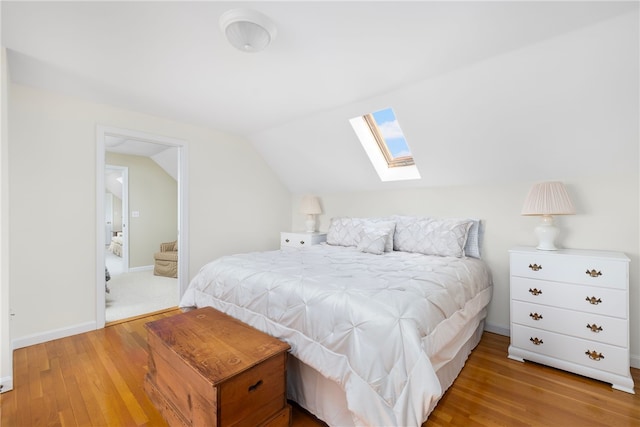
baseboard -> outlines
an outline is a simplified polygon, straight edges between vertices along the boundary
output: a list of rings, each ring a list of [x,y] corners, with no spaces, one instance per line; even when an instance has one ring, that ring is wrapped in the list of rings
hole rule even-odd
[[[485,323],[485,327],[484,329],[485,331],[505,336],[510,336],[510,330],[511,329],[500,326],[489,323]]]
[[[3,392],[11,391],[13,388],[13,376],[8,376],[10,377],[6,377],[0,378],[0,393],[5,393]]]
[[[640,369],[640,356],[635,355],[631,355],[630,358],[630,366],[637,369]]]
[[[154,269],[154,267],[153,265],[149,265],[147,266],[143,266],[131,268],[129,268],[128,272],[136,272],[152,270]]]
[[[95,330],[97,325],[95,321],[91,321],[73,326],[44,332],[42,333],[34,334],[13,340],[12,345],[14,350],[25,347],[38,344],[45,342],[74,335],[90,331]]]

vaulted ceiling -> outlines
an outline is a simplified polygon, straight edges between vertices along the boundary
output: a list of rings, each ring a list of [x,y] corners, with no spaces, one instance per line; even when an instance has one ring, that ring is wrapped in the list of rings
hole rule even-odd
[[[326,191],[379,188],[381,184],[349,127],[347,119],[380,108],[401,106],[397,112],[418,162],[441,150],[422,147],[427,138],[417,125],[429,110],[418,111],[406,102],[407,92],[473,66],[544,42],[638,10],[636,2],[461,2],[453,1],[369,2],[363,1],[327,2],[22,2],[2,1],[2,44],[9,49],[10,78],[17,83],[57,91],[80,98],[242,135],[254,145],[293,192]],[[264,52],[249,54],[236,50],[226,42],[217,22],[222,12],[242,6],[260,11],[272,19],[278,30],[277,37]],[[422,185],[458,184],[454,181],[443,182],[425,173]],[[453,107],[445,101],[442,108]]]

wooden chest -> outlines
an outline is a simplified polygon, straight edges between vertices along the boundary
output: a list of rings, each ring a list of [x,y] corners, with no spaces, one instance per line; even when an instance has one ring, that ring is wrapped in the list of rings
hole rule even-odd
[[[286,359],[289,345],[257,330],[221,312],[208,307],[176,315],[146,324],[149,350],[149,370],[145,380],[145,389],[150,398],[171,426],[290,426],[291,409],[286,400]]]

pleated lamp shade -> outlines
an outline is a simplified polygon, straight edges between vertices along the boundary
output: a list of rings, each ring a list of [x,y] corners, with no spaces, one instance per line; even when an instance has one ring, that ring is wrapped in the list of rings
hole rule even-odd
[[[545,182],[534,184],[531,188],[523,206],[521,215],[562,215],[575,214],[575,209],[567,191],[563,183],[559,182]]]
[[[542,217],[541,222],[536,228],[535,232],[538,238],[538,244],[537,249],[551,251],[556,250],[555,241],[559,231],[553,224],[553,215],[566,215],[575,214],[575,209],[564,185],[560,182],[544,182],[535,184],[531,188],[522,208],[521,215],[536,215]]]

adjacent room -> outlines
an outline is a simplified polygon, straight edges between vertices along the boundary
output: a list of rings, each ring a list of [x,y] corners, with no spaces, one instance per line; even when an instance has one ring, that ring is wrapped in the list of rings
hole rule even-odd
[[[640,418],[640,1],[445,1],[395,1],[1,2],[0,169],[0,423],[8,425],[287,425],[300,426],[636,425]],[[229,397],[230,388],[246,395]]]

